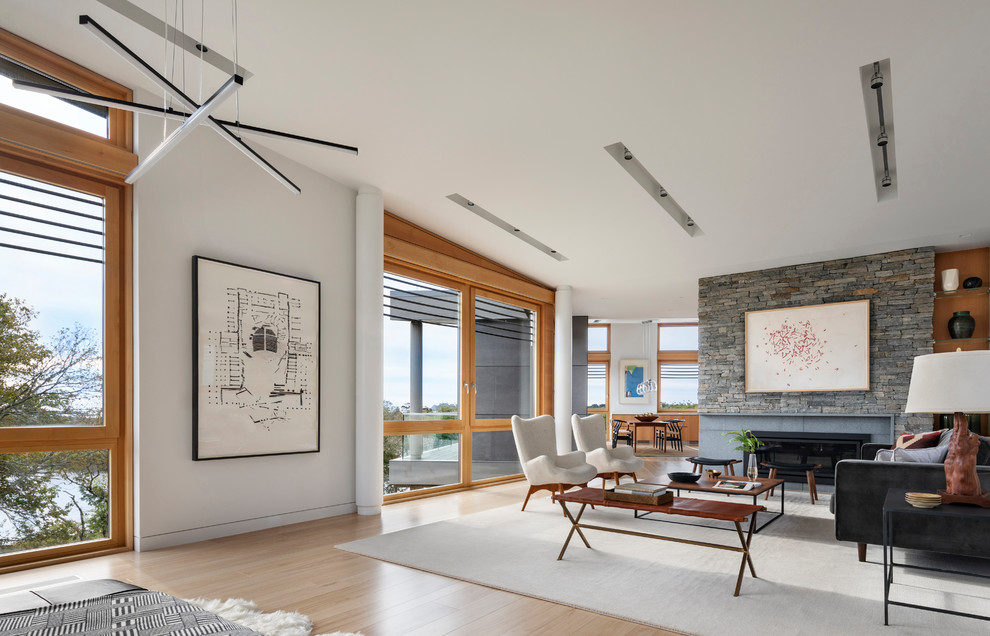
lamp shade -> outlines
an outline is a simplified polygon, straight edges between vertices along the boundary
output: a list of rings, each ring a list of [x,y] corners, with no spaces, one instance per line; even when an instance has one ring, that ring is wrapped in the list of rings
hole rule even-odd
[[[960,412],[968,414],[990,413],[990,350],[981,350],[930,354],[915,357],[905,412],[910,413],[951,413]]]

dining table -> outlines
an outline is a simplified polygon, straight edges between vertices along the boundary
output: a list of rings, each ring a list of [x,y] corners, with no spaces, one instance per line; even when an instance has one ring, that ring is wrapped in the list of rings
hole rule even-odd
[[[638,419],[635,415],[627,414],[613,414],[611,418],[611,426],[624,425],[628,426],[632,434],[633,444],[635,448],[636,434],[637,427],[647,427],[651,429],[651,444],[657,447],[656,440],[656,428],[666,429],[671,420],[664,420],[659,418],[649,421],[645,421]],[[666,452],[666,435],[662,435],[660,441],[659,449]]]

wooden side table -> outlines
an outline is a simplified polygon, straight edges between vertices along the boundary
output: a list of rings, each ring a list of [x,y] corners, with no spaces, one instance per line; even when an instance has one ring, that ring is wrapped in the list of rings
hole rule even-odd
[[[941,608],[924,606],[898,601],[890,600],[890,588],[893,581],[894,566],[940,572],[952,573],[983,578],[990,578],[985,575],[954,570],[894,563],[893,554],[898,519],[911,515],[920,516],[977,520],[982,525],[986,525],[987,536],[990,536],[990,509],[962,504],[943,504],[933,508],[917,508],[907,503],[904,496],[909,490],[901,489],[888,489],[883,508],[884,593],[884,625],[888,625],[889,611],[890,605],[907,607],[983,620],[990,620],[990,616],[984,616]]]

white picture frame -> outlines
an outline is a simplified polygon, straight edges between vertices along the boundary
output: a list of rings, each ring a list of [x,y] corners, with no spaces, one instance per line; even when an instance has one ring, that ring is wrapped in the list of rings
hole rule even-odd
[[[620,361],[618,372],[619,402],[623,404],[647,404],[651,401],[649,395],[637,395],[636,390],[637,386],[649,378],[647,369],[648,359],[627,359]]]

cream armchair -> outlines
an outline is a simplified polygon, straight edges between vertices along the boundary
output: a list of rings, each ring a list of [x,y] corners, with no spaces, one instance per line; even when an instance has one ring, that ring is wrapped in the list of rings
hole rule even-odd
[[[524,511],[531,494],[540,490],[563,493],[567,488],[586,485],[596,474],[596,468],[585,461],[585,452],[577,451],[557,455],[554,417],[548,415],[544,415],[527,420],[513,415],[510,422],[521,465],[530,486],[522,507]]]
[[[644,465],[644,460],[634,456],[632,446],[609,448],[607,441],[605,420],[601,414],[595,414],[585,417],[572,414],[571,425],[578,448],[586,453],[586,461],[597,469],[597,477],[602,478],[603,487],[607,478],[615,479],[617,486],[622,475],[630,475],[637,482],[635,471],[642,469]]]

